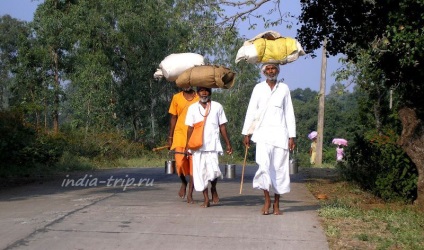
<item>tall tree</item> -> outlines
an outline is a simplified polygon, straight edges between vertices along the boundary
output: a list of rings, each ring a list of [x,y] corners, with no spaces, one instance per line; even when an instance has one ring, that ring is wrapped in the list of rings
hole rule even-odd
[[[72,45],[72,28],[68,13],[72,5],[76,4],[77,0],[46,0],[41,4],[40,4],[36,11],[33,23],[34,31],[38,42],[36,43],[40,49],[39,51],[44,53],[45,63],[40,70],[39,74],[47,76],[44,79],[44,86],[48,89],[52,89],[53,93],[51,102],[52,106],[53,130],[55,133],[59,132],[59,120],[60,106],[63,93],[61,83],[65,80],[64,75],[68,70],[67,66],[69,65],[67,61],[69,57],[69,51]]]
[[[95,1],[81,0],[70,8],[67,19],[73,28],[72,39],[73,45],[69,53],[72,59],[70,66],[72,70],[67,84],[69,109],[68,118],[77,126],[84,126],[86,130],[118,127],[132,132],[134,140],[141,140],[157,140],[165,132],[163,124],[168,122],[167,109],[171,97],[176,90],[174,85],[165,81],[157,82],[153,80],[153,74],[162,59],[171,53],[196,52],[208,57],[226,54],[223,44],[232,42],[225,29],[214,26],[215,14],[210,12],[208,7],[200,4],[202,1],[125,1],[121,0]]]
[[[9,100],[11,96],[11,87],[13,79],[13,74],[15,70],[17,63],[18,51],[18,47],[19,41],[22,36],[28,35],[28,31],[27,27],[25,23],[13,18],[8,15],[0,17],[0,110],[7,109],[9,108]]]
[[[424,210],[424,159],[422,155],[424,148],[424,126],[422,122],[424,116],[422,92],[422,80],[424,73],[420,68],[424,61],[424,40],[423,31],[424,18],[422,14],[424,10],[424,1],[406,0],[395,1],[389,0],[361,1],[353,1],[345,0],[335,1],[301,0],[302,8],[301,21],[302,27],[299,31],[299,39],[306,51],[312,51],[317,48],[324,37],[328,38],[327,50],[332,55],[339,53],[345,53],[352,62],[358,61],[361,52],[365,52],[370,55],[371,62],[369,66],[376,72],[381,72],[379,80],[388,92],[390,88],[396,88],[396,93],[399,99],[398,114],[403,126],[403,130],[399,142],[405,151],[415,164],[419,173],[418,184],[418,197],[416,201]]]

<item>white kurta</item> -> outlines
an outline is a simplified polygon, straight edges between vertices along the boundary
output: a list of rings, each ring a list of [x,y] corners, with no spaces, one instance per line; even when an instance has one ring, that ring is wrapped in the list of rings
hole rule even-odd
[[[207,117],[204,129],[203,145],[199,150],[193,151],[193,177],[194,187],[196,191],[204,191],[208,186],[209,181],[212,181],[217,178],[222,174],[219,168],[218,154],[224,152],[220,140],[220,125],[228,122],[223,108],[221,104],[215,101],[211,101],[210,111]],[[205,110],[198,102],[191,105],[188,109],[185,124],[189,126],[193,126],[193,124],[204,120]]]
[[[288,142],[290,137],[296,137],[296,128],[294,112],[289,87],[285,84],[280,82],[276,84],[272,91],[267,83],[264,81],[257,84],[253,90],[247,111],[242,133],[246,135],[249,128],[255,117],[260,117],[251,139],[256,143],[256,161],[259,166],[253,181],[253,187],[269,191],[271,187],[275,193],[282,194],[290,191],[289,158],[289,153]]]

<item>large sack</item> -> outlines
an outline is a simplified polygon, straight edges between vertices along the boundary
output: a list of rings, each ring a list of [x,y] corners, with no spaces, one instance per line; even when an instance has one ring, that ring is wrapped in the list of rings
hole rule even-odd
[[[181,88],[186,88],[190,86],[200,86],[210,88],[218,88],[227,89],[231,88],[234,84],[236,74],[228,68],[222,66],[210,65],[204,65],[200,66],[195,66],[183,72],[176,80],[176,85]]]
[[[295,39],[288,37],[283,37],[276,32],[272,31],[268,31],[260,34],[249,40],[245,42],[243,46],[239,50],[236,56],[235,62],[237,63],[243,60],[249,63],[278,63],[283,65],[297,60],[299,56],[306,55],[302,48],[299,42]]]
[[[164,77],[169,81],[175,81],[179,75],[188,69],[194,66],[199,65],[204,65],[204,56],[194,53],[175,53],[177,54],[172,54],[164,58],[161,62],[158,69],[154,74],[154,78],[157,79]]]

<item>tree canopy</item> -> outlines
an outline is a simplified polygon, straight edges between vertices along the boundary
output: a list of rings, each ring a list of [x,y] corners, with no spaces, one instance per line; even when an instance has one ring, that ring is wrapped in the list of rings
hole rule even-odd
[[[421,70],[424,58],[424,29],[424,1],[406,0],[395,1],[391,0],[355,1],[343,0],[339,1],[321,0],[301,0],[302,11],[300,22],[302,26],[299,30],[298,37],[306,51],[310,52],[320,47],[325,37],[328,41],[326,48],[330,55],[341,53],[346,55],[348,60],[359,67],[359,76],[366,81],[361,81],[359,86],[371,94],[376,94],[375,101],[390,92],[394,95],[397,102],[395,106],[402,124],[403,129],[399,143],[417,167],[419,175],[418,184],[418,196],[417,203],[424,207],[424,162],[421,155],[424,150],[424,130],[422,121],[424,117],[422,79],[424,75],[424,71]]]

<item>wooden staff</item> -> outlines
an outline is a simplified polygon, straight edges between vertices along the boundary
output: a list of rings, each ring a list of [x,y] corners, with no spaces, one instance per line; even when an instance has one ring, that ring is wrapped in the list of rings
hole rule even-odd
[[[248,151],[248,146],[246,146],[244,160],[242,168],[242,174],[241,179],[240,190],[240,194],[242,194],[242,189],[244,177],[244,172],[246,164],[247,155]]]
[[[154,151],[157,151],[168,148],[170,147],[167,145],[165,146],[163,146],[151,149]]]

